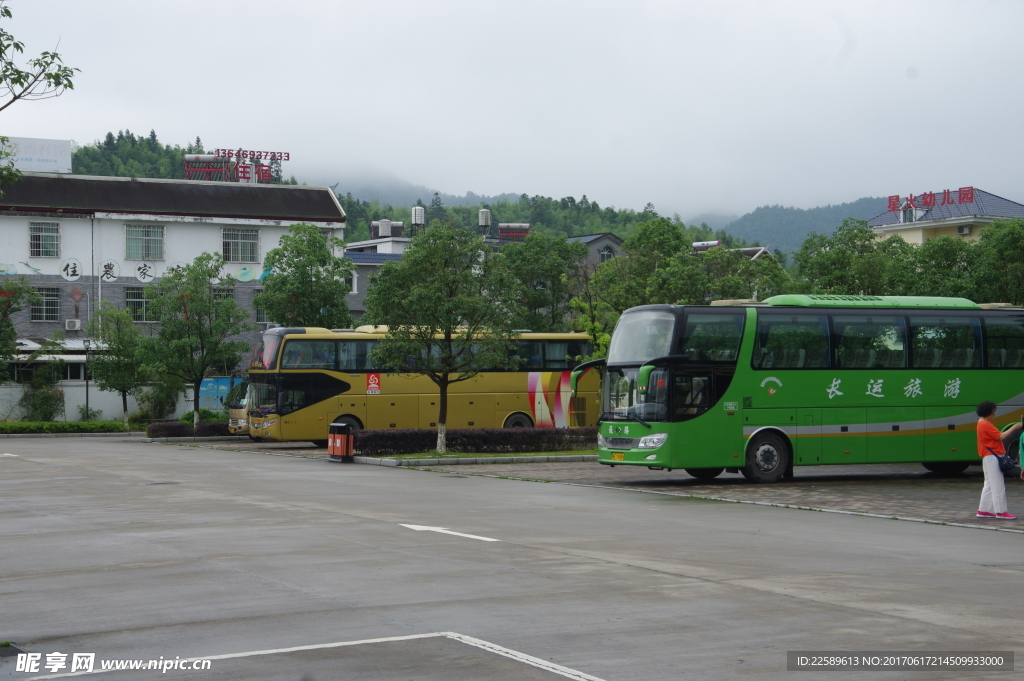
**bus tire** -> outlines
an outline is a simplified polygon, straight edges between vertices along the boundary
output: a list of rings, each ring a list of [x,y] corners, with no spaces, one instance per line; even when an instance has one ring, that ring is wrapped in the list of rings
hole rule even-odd
[[[361,422],[357,418],[350,416],[339,416],[333,422],[333,424],[344,424],[349,426],[353,431],[357,431],[363,429]]]
[[[248,437],[253,441],[258,442],[262,442],[263,438],[255,436],[249,433]]]
[[[685,472],[696,479],[705,480],[711,480],[719,476],[726,469],[722,468],[684,468]]]
[[[771,483],[778,482],[784,475],[790,464],[791,455],[788,444],[774,432],[763,432],[753,436],[747,448],[746,464],[740,471],[747,480],[756,483]]]
[[[506,418],[503,425],[503,428],[530,428],[534,425],[530,417],[522,413],[514,413]]]
[[[926,462],[922,464],[927,470],[938,475],[945,476],[957,475],[963,472],[970,466],[970,462],[959,462],[951,461],[949,462]]]

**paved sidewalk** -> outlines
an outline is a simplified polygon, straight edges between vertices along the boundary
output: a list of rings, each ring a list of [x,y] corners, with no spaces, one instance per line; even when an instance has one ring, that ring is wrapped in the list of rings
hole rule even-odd
[[[650,491],[687,496],[691,495],[866,513],[941,522],[1000,527],[1024,531],[1024,482],[1016,477],[1005,478],[1009,511],[1022,518],[1014,521],[977,519],[975,515],[983,481],[982,469],[973,466],[962,475],[946,478],[935,475],[916,464],[797,467],[793,479],[770,485],[751,485],[741,475],[725,473],[711,482],[699,481],[680,471],[654,471],[639,467],[611,467],[589,462],[579,463],[530,463],[432,466],[430,470],[463,475],[483,475]],[[244,442],[204,443],[211,448],[237,450],[328,460],[327,450],[307,442]]]
[[[972,467],[962,475],[949,478],[939,477],[914,464],[871,465],[835,467],[800,467],[795,470],[793,479],[770,485],[749,484],[741,475],[724,473],[712,482],[699,481],[680,471],[667,472],[620,466],[614,468],[594,463],[552,463],[548,464],[530,464],[435,467],[431,469],[449,473],[491,475],[689,495],[867,513],[942,522],[1002,527],[1024,531],[1024,482],[1018,478],[1005,478],[1009,510],[1023,518],[1013,521],[979,519],[975,517],[983,481],[980,467]]]

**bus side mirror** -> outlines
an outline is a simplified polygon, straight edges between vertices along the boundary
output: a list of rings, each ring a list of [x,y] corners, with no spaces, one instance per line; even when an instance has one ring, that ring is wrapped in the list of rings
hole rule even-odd
[[[577,386],[579,377],[584,373],[584,370],[577,369],[572,371],[570,379],[570,390],[572,396],[576,396],[577,390]]]
[[[653,365],[640,366],[637,377],[637,383],[638,391],[643,394],[646,394],[649,386],[651,372],[657,368]]]

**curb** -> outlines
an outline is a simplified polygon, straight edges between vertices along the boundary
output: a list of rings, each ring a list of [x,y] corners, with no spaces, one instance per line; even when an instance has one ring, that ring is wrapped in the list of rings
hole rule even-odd
[[[164,443],[187,442],[233,441],[247,441],[249,436],[210,436],[208,437],[177,437],[153,438],[143,437],[141,441],[144,443]]]
[[[472,465],[495,464],[531,463],[584,462],[597,461],[597,455],[567,455],[563,456],[498,457],[464,458],[404,459],[391,459],[361,456],[354,456],[352,461],[356,463],[389,467],[423,467],[445,465]]]
[[[116,433],[41,433],[19,434],[0,434],[0,439],[19,438],[50,438],[73,437],[134,437],[143,436],[144,432],[118,432]]]

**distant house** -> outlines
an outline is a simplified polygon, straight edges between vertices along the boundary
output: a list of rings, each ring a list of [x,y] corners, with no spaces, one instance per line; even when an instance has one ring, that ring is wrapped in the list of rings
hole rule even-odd
[[[346,249],[345,256],[351,260],[355,266],[350,284],[352,289],[348,295],[349,310],[357,322],[362,319],[365,309],[364,301],[368,290],[370,277],[380,266],[389,261],[397,261],[402,259],[401,253],[364,251],[354,251]]]
[[[972,240],[978,239],[980,232],[989,226],[997,219],[1024,218],[1024,205],[1020,204],[973,187],[964,187],[957,190],[946,190],[942,192],[928,192],[918,196],[890,197],[889,210],[869,220],[868,224],[880,240],[898,233],[907,243],[916,244],[942,236]]]
[[[623,240],[611,232],[570,237],[566,241],[586,244],[589,252],[588,265],[595,267],[601,263],[623,254]]]

